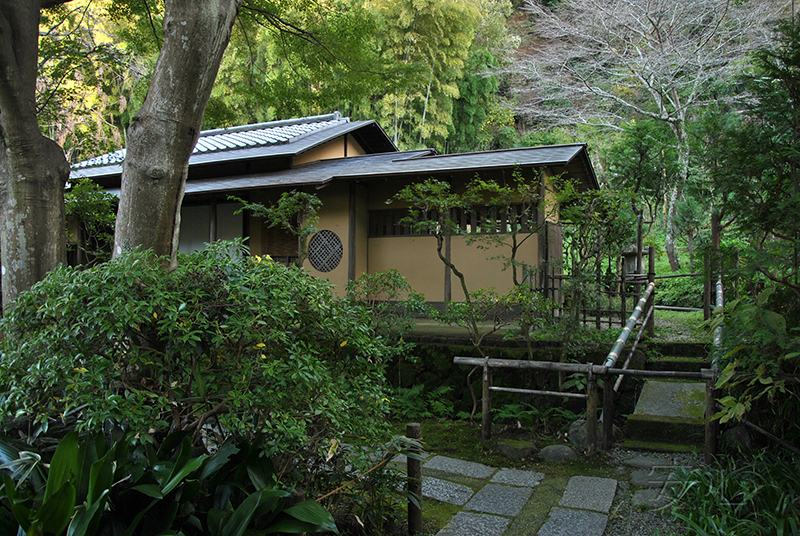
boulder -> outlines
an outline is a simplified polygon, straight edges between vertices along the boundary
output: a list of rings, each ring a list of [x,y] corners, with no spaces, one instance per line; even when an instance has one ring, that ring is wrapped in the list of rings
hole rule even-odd
[[[570,444],[584,449],[587,445],[587,424],[585,419],[578,419],[571,424],[568,433],[568,437]],[[613,434],[612,443],[622,440],[623,437],[622,432],[615,424],[612,428]],[[598,421],[598,440],[601,444],[604,438],[603,435],[603,423]]]
[[[537,450],[532,442],[508,439],[498,440],[495,446],[496,451],[511,461],[519,461],[524,458],[530,458],[537,454]]]
[[[550,445],[540,450],[538,455],[542,460],[550,462],[563,462],[568,460],[577,459],[577,453],[569,447],[565,445]]]
[[[736,425],[724,431],[721,437],[721,441],[726,447],[738,450],[742,452],[750,452],[753,448],[752,439],[749,431],[744,425]]]

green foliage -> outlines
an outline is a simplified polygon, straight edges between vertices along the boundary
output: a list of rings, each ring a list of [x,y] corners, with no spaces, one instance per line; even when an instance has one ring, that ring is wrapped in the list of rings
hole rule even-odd
[[[264,218],[267,227],[277,227],[298,238],[299,244],[298,256],[294,264],[301,269],[308,256],[308,240],[317,230],[315,226],[319,219],[318,212],[323,204],[316,195],[307,193],[297,190],[283,192],[277,202],[268,207],[259,203],[252,203],[234,196],[229,196],[230,200],[236,201],[242,204],[242,208],[238,210],[237,214],[246,210],[251,212],[254,216]]]
[[[799,298],[797,251],[800,244],[800,130],[800,73],[800,29],[792,21],[784,21],[777,28],[775,46],[759,51],[755,56],[753,73],[743,80],[751,95],[744,113],[726,115],[721,125],[724,129],[713,155],[720,163],[713,170],[712,179],[720,200],[720,211],[730,222],[733,229],[739,231],[748,243],[741,255],[748,272],[758,274],[786,287]]]
[[[501,422],[513,425],[518,424],[540,432],[544,434],[552,434],[556,432],[565,430],[580,416],[569,410],[556,406],[539,406],[531,404],[506,404],[498,408],[493,408],[494,418]]]
[[[670,306],[700,308],[703,304],[703,283],[701,277],[681,277],[661,280],[657,286],[655,296],[656,304]]]
[[[110,259],[118,201],[117,197],[105,191],[93,181],[89,179],[81,179],[70,188],[65,194],[65,206],[67,218],[75,223],[78,231],[73,244],[69,246],[78,250],[84,265],[90,266]]]
[[[418,384],[410,388],[398,388],[394,390],[389,407],[394,420],[415,420],[435,418],[440,419],[448,419],[453,417],[454,409],[454,404],[445,397],[452,389],[448,386],[441,386],[425,392],[425,384]]]
[[[40,127],[47,136],[57,141],[64,149],[68,160],[77,161],[105,152],[117,150],[122,142],[122,124],[120,120],[133,98],[130,87],[138,66],[128,48],[108,36],[118,28],[107,19],[105,11],[97,2],[83,0],[67,3],[42,11],[40,23],[39,55],[36,94],[36,109]]]
[[[720,399],[723,409],[716,416],[723,423],[733,419],[739,420],[752,411],[760,425],[779,435],[788,434],[796,438],[797,434],[791,416],[797,412],[797,386],[785,383],[785,375],[797,375],[800,368],[800,339],[796,328],[788,330],[785,317],[768,306],[776,287],[771,287],[760,295],[758,301],[733,300],[722,309],[715,310],[714,316],[703,325],[707,330],[712,331],[720,325],[724,326],[720,365],[722,372],[716,387],[726,391],[727,395]]]
[[[388,133],[399,147],[408,148],[433,145],[443,146],[453,122],[453,101],[459,97],[458,82],[462,75],[480,17],[479,11],[473,2],[454,0],[384,0],[378,5],[387,24],[381,48],[383,55],[398,64],[414,66],[417,75],[408,81],[406,86],[390,91],[381,97],[377,105],[377,114]]]
[[[221,444],[228,435],[259,440],[268,456],[290,451],[316,452],[315,444],[350,433],[371,439],[381,432],[384,362],[393,352],[388,342],[375,336],[366,309],[334,299],[329,284],[299,271],[247,256],[244,248],[234,243],[218,242],[203,251],[181,257],[175,271],[166,272],[151,253],[135,252],[87,270],[57,269],[20,299],[4,316],[1,371],[3,414],[17,419],[5,427],[31,431],[32,440],[60,423],[94,432],[113,422],[131,431],[161,435],[169,428],[193,432],[195,446],[207,442]]]
[[[407,342],[402,338],[414,328],[414,315],[425,315],[430,313],[422,294],[415,292],[404,277],[394,269],[372,274],[362,274],[358,279],[348,282],[346,300],[367,310],[370,316],[375,334],[390,342],[393,356],[397,360],[398,370],[398,384],[404,356],[408,356],[409,362],[417,359],[410,353],[415,344]]]
[[[347,299],[367,309],[372,317],[376,332],[390,339],[396,339],[400,338],[414,327],[413,315],[426,313],[427,309],[423,295],[413,290],[404,276],[394,269],[368,274],[362,274],[358,279],[347,282]]]
[[[748,462],[738,464],[731,462],[718,466],[677,473],[679,484],[673,491],[676,500],[673,509],[673,517],[685,523],[691,534],[700,535],[727,535],[731,534],[761,536],[800,534],[798,519],[800,515],[800,465],[797,459],[786,461],[768,453],[760,453]]]
[[[296,1],[278,0],[249,0],[241,11],[220,69],[203,123],[215,127],[330,112],[336,110],[356,113],[369,106],[369,99],[403,83],[406,71],[389,58],[382,56],[379,39],[385,32],[377,9],[362,1],[324,2],[313,0]]]
[[[27,474],[42,474],[46,484],[38,487],[34,479],[5,473],[0,493],[0,521],[11,531],[16,524],[27,533],[67,534],[79,536],[96,534],[100,530],[129,536],[179,531],[185,534],[243,535],[248,528],[295,533],[322,530],[338,532],[332,516],[315,501],[308,501],[286,508],[285,501],[292,494],[278,488],[276,475],[268,459],[260,457],[257,449],[227,441],[211,455],[192,456],[191,434],[176,432],[167,436],[159,448],[154,448],[151,437],[126,434],[109,446],[101,435],[89,436],[80,441],[77,432],[70,432],[60,442],[46,471],[42,468],[41,457],[21,456],[6,463],[2,468],[28,468]],[[8,444],[7,440],[0,437],[0,444]]]

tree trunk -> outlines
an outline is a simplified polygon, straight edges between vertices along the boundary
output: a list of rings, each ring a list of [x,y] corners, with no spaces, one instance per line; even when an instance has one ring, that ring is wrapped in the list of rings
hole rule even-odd
[[[232,27],[242,0],[167,0],[165,4],[164,41],[144,104],[133,119],[128,130],[127,152],[123,167],[120,201],[115,237],[114,257],[136,247],[154,250],[155,254],[167,256],[174,267],[179,237],[180,211],[188,170],[188,162],[199,135],[203,116],[223,54],[229,41]]]
[[[66,259],[65,232],[64,186],[69,174],[69,167],[62,149],[53,141],[42,135],[39,129],[35,106],[35,93],[37,69],[40,10],[43,4],[36,1],[4,2],[0,7],[0,219],[0,235],[2,270],[2,295],[4,308]],[[46,5],[59,3],[51,0]]]
[[[686,133],[684,130],[684,121],[680,120],[670,125],[676,137],[678,153],[678,166],[679,170],[676,185],[675,183],[669,191],[668,207],[665,225],[665,247],[672,272],[680,270],[680,262],[675,243],[677,231],[676,232],[675,220],[677,216],[677,205],[679,200],[682,195],[684,186],[688,183],[690,149],[686,137]]]

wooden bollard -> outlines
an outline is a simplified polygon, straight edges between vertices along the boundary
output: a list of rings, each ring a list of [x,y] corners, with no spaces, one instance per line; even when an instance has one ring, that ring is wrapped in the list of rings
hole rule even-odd
[[[422,520],[421,499],[422,501],[422,474],[421,470],[422,462],[407,456],[407,467],[408,493],[413,495],[420,503],[419,505],[415,504],[413,500],[408,500],[408,519],[409,535],[421,534],[423,525]],[[418,441],[422,438],[420,423],[408,423],[406,430],[406,437]],[[415,448],[414,452],[419,455],[421,449]]]
[[[481,433],[483,441],[489,441],[491,438],[492,419],[491,418],[491,403],[492,371],[488,364],[488,357],[487,357],[483,366],[482,413],[482,420]]]
[[[607,451],[611,449],[613,438],[614,397],[614,391],[613,387],[614,381],[612,375],[607,375],[603,377],[603,392],[604,396],[603,405],[603,449]]]
[[[598,419],[597,414],[598,404],[597,381],[596,377],[590,371],[587,378],[587,456],[592,457],[597,453],[597,445]]]
[[[716,381],[715,376],[706,382],[705,425],[705,437],[704,460],[706,464],[710,464],[714,462],[717,454],[717,436],[719,428],[719,421],[713,418],[716,412],[716,393],[715,389]]]

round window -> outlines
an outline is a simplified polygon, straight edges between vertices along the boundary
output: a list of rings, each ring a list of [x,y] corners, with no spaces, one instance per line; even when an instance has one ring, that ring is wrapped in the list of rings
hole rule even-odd
[[[309,260],[312,266],[317,270],[321,272],[329,272],[335,269],[341,261],[343,256],[343,246],[341,240],[333,231],[327,230],[322,230],[315,234],[311,239],[309,243]]]

